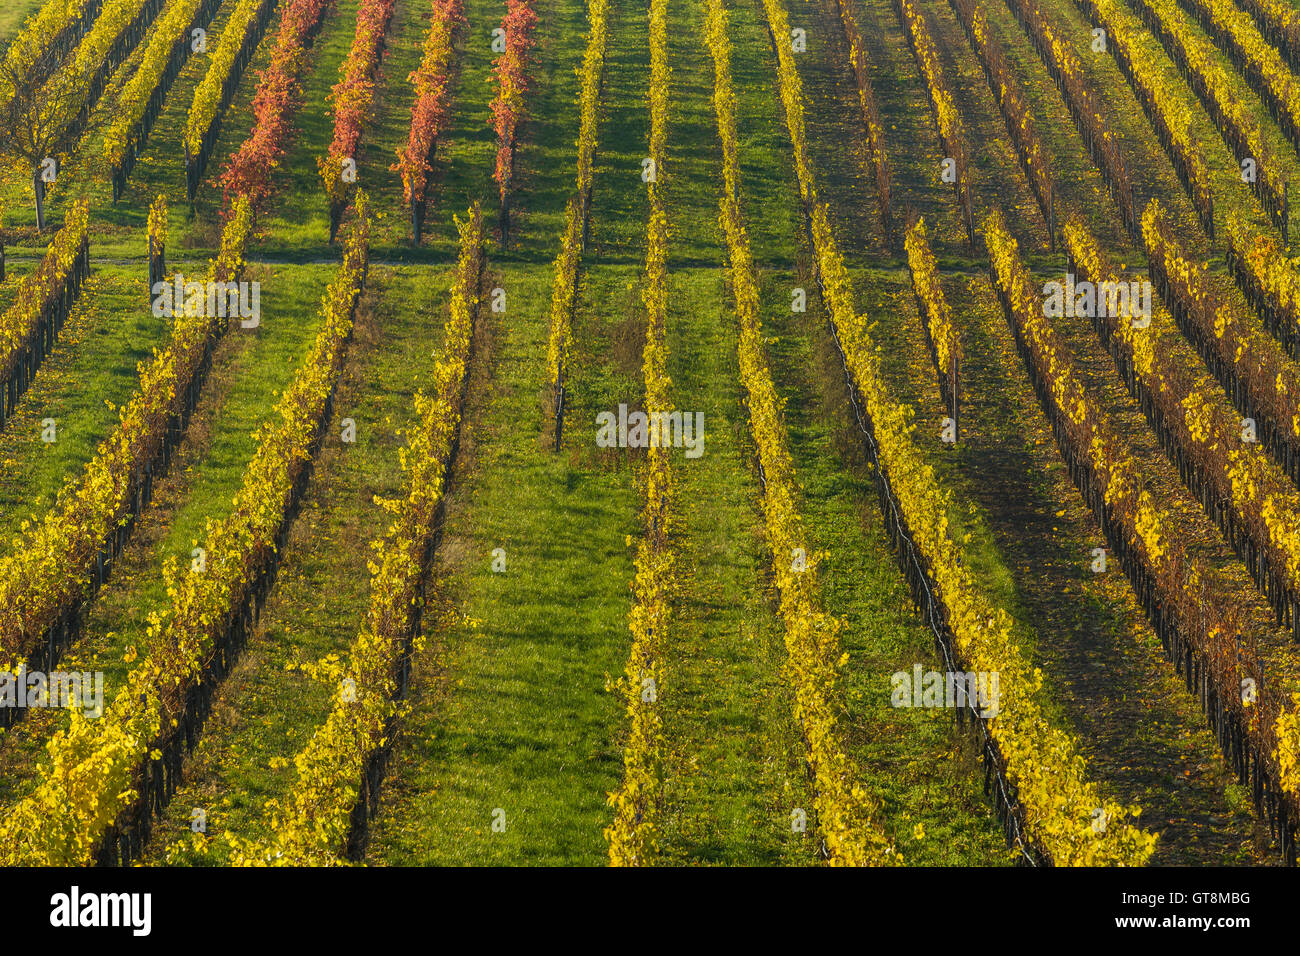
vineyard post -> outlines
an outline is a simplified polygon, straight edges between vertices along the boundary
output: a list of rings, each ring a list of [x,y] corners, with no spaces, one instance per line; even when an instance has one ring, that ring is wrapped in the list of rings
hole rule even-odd
[[[149,282],[151,290],[155,283],[163,280],[165,271],[165,248],[163,243],[151,234],[149,238]]]
[[[424,197],[412,195],[411,204],[411,213],[412,241],[415,246],[419,246],[421,242],[422,231],[424,219]]]
[[[975,231],[973,215],[973,204],[969,189],[969,180],[963,188],[960,178],[957,187],[959,201],[962,205],[968,239],[969,249],[973,252],[975,248]],[[958,175],[964,177],[966,169],[963,162],[963,171]]]
[[[582,239],[580,249],[585,252],[589,243],[590,233],[590,204],[592,196],[592,184],[589,184],[582,194],[581,211],[583,228],[582,229]]]
[[[1053,186],[1049,185],[1048,190],[1048,228],[1050,240],[1050,248],[1051,254],[1055,255],[1057,250],[1057,236],[1055,206],[1055,191]]]
[[[41,171],[39,167],[33,173],[33,185],[35,200],[35,206],[38,232],[43,230],[45,226],[44,209],[45,185],[41,175]]]
[[[509,206],[508,185],[502,188],[499,209],[499,227],[501,238],[501,244],[503,253],[508,245],[509,221]],[[509,183],[509,177],[505,182]]]
[[[954,353],[952,364],[950,387],[951,415],[953,422],[954,439],[960,439],[959,401],[960,375],[960,357]]]
[[[565,391],[563,383],[563,371],[558,374],[554,385],[555,395],[555,445],[554,450],[558,453],[561,449],[564,408]]]
[[[503,253],[507,247],[510,222],[510,197],[513,180],[513,171],[516,153],[514,143],[512,141],[508,151],[509,158],[506,164],[502,183],[499,188],[500,199],[499,210],[499,225],[501,236],[501,245]]]
[[[338,201],[331,198],[329,212],[329,244],[333,245],[336,240],[337,234],[346,205],[346,201]]]

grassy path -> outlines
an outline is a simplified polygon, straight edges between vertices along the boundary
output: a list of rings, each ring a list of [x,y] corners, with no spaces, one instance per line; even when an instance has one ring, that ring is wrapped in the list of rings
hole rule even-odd
[[[537,0],[534,6],[539,18],[535,33],[537,42],[529,69],[531,85],[526,99],[527,113],[517,131],[517,148],[513,181],[509,257],[530,263],[550,265],[558,250],[558,237],[562,234],[567,202],[575,188],[574,169],[579,123],[576,101],[581,87],[575,67],[581,62],[588,27],[585,4],[570,0]],[[485,201],[485,211],[492,205]]]
[[[792,717],[782,664],[786,655],[775,593],[767,584],[768,558],[758,501],[760,493],[736,353],[737,327],[721,271],[687,269],[684,263],[703,261],[714,267],[724,261],[717,215],[720,153],[712,105],[713,63],[698,37],[704,36],[704,5],[694,0],[674,0],[668,7],[669,60],[672,74],[664,180],[667,213],[672,230],[670,245],[670,287],[666,337],[674,402],[685,414],[703,413],[705,443],[697,459],[674,453],[675,532],[671,540],[680,568],[671,632],[665,644],[664,732],[666,744],[662,853],[665,864],[807,864],[814,861],[811,834],[792,832],[791,809],[811,806],[798,727]]]
[[[0,11],[0,53],[4,49],[21,28],[27,18],[40,10],[44,0],[9,0]]]
[[[606,682],[623,667],[631,554],[624,540],[635,528],[635,499],[627,468],[611,456],[595,456],[586,425],[605,402],[592,401],[590,388],[575,396],[569,446],[556,456],[538,438],[538,397],[543,387],[550,269],[517,265],[499,270],[515,304],[488,328],[495,345],[473,380],[457,473],[436,566],[448,600],[464,619],[439,634],[416,663],[411,713],[391,763],[381,810],[373,825],[369,862],[411,865],[510,863],[600,865],[604,860],[605,793],[615,788],[622,766],[615,739],[621,711]],[[575,329],[589,350],[602,355],[611,345],[609,329],[599,316],[584,314]],[[505,571],[493,572],[493,550],[505,550]],[[503,832],[492,829],[496,810],[502,810]],[[591,368],[586,353],[575,368]]]
[[[169,321],[151,315],[145,276],[133,268],[95,267],[55,345],[0,434],[0,552],[6,552],[23,522],[42,518],[53,504],[58,490],[91,459],[99,442],[109,433],[119,419],[115,407],[128,401],[138,382],[137,367],[169,334]],[[54,442],[43,441],[44,420],[55,419]]]
[[[584,268],[601,265],[638,263],[644,260],[646,204],[645,187],[641,179],[643,159],[648,156],[649,119],[645,91],[649,70],[648,27],[645,4],[634,0],[611,0],[609,37],[601,96],[600,120],[595,161],[589,244],[584,257]]]
[[[680,578],[672,630],[665,653],[664,730],[669,755],[665,767],[664,862],[763,865],[813,862],[811,835],[791,833],[791,809],[812,805],[802,765],[802,742],[791,712],[782,666],[786,654],[774,590],[766,583],[768,558],[758,503],[759,490],[736,356],[736,325],[720,275],[710,272],[674,272],[667,334],[675,403],[687,412],[703,412],[706,437],[702,456],[694,460],[674,455],[678,512],[672,544],[679,556]]]

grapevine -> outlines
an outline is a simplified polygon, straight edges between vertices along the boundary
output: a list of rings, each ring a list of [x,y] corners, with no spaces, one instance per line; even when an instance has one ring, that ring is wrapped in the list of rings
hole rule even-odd
[[[419,70],[412,72],[407,79],[415,86],[416,98],[412,108],[409,138],[392,169],[399,172],[403,183],[405,200],[411,211],[413,237],[418,242],[422,231],[426,185],[437,140],[448,120],[451,106],[450,73],[454,52],[453,42],[457,29],[465,22],[461,0],[434,0],[432,19]]]
[[[571,324],[578,293],[578,272],[585,244],[593,178],[592,170],[598,132],[598,110],[608,37],[608,0],[589,0],[588,9],[590,29],[580,74],[581,82],[579,109],[580,120],[577,158],[576,195],[567,205],[561,248],[554,262],[547,355],[547,376],[551,391],[555,426],[554,441],[557,451],[561,445],[565,392],[565,373],[569,357]]]
[[[330,98],[333,103],[334,121],[333,138],[326,156],[317,161],[330,207],[330,239],[332,243],[347,199],[348,183],[344,175],[344,164],[351,159],[355,169],[363,126],[373,98],[386,31],[397,0],[364,0],[357,14],[357,27],[352,45],[340,68],[341,80],[331,89]]]
[[[493,127],[497,135],[498,145],[494,174],[500,196],[502,241],[504,245],[508,232],[508,203],[514,172],[517,129],[525,114],[526,98],[530,85],[528,73],[530,53],[536,42],[534,35],[538,17],[529,0],[507,0],[507,10],[500,27],[505,48],[495,62],[493,78],[498,92],[490,105]]]
[[[650,74],[648,97],[650,120],[649,150],[657,175],[648,185],[650,202],[643,300],[648,313],[643,358],[645,410],[653,429],[644,471],[643,535],[636,546],[633,604],[627,621],[632,640],[628,663],[619,685],[630,726],[624,749],[624,777],[620,788],[607,799],[614,812],[613,824],[605,829],[611,866],[642,865],[652,862],[657,852],[662,781],[663,736],[660,698],[664,690],[664,653],[671,633],[675,554],[669,541],[674,478],[667,447],[655,424],[671,411],[666,343],[668,219],[660,189],[665,159],[668,117],[669,79],[667,36],[667,0],[652,0],[649,10]]]

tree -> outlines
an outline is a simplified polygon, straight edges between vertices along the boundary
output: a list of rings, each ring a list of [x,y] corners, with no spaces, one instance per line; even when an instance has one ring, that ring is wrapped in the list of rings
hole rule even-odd
[[[52,54],[37,59],[33,65],[25,69],[7,60],[0,62],[0,131],[0,162],[31,170],[38,231],[45,228],[44,200],[48,185],[57,175],[59,158],[72,152],[80,138],[92,125],[86,95],[90,80],[71,65],[61,70],[58,61]]]

